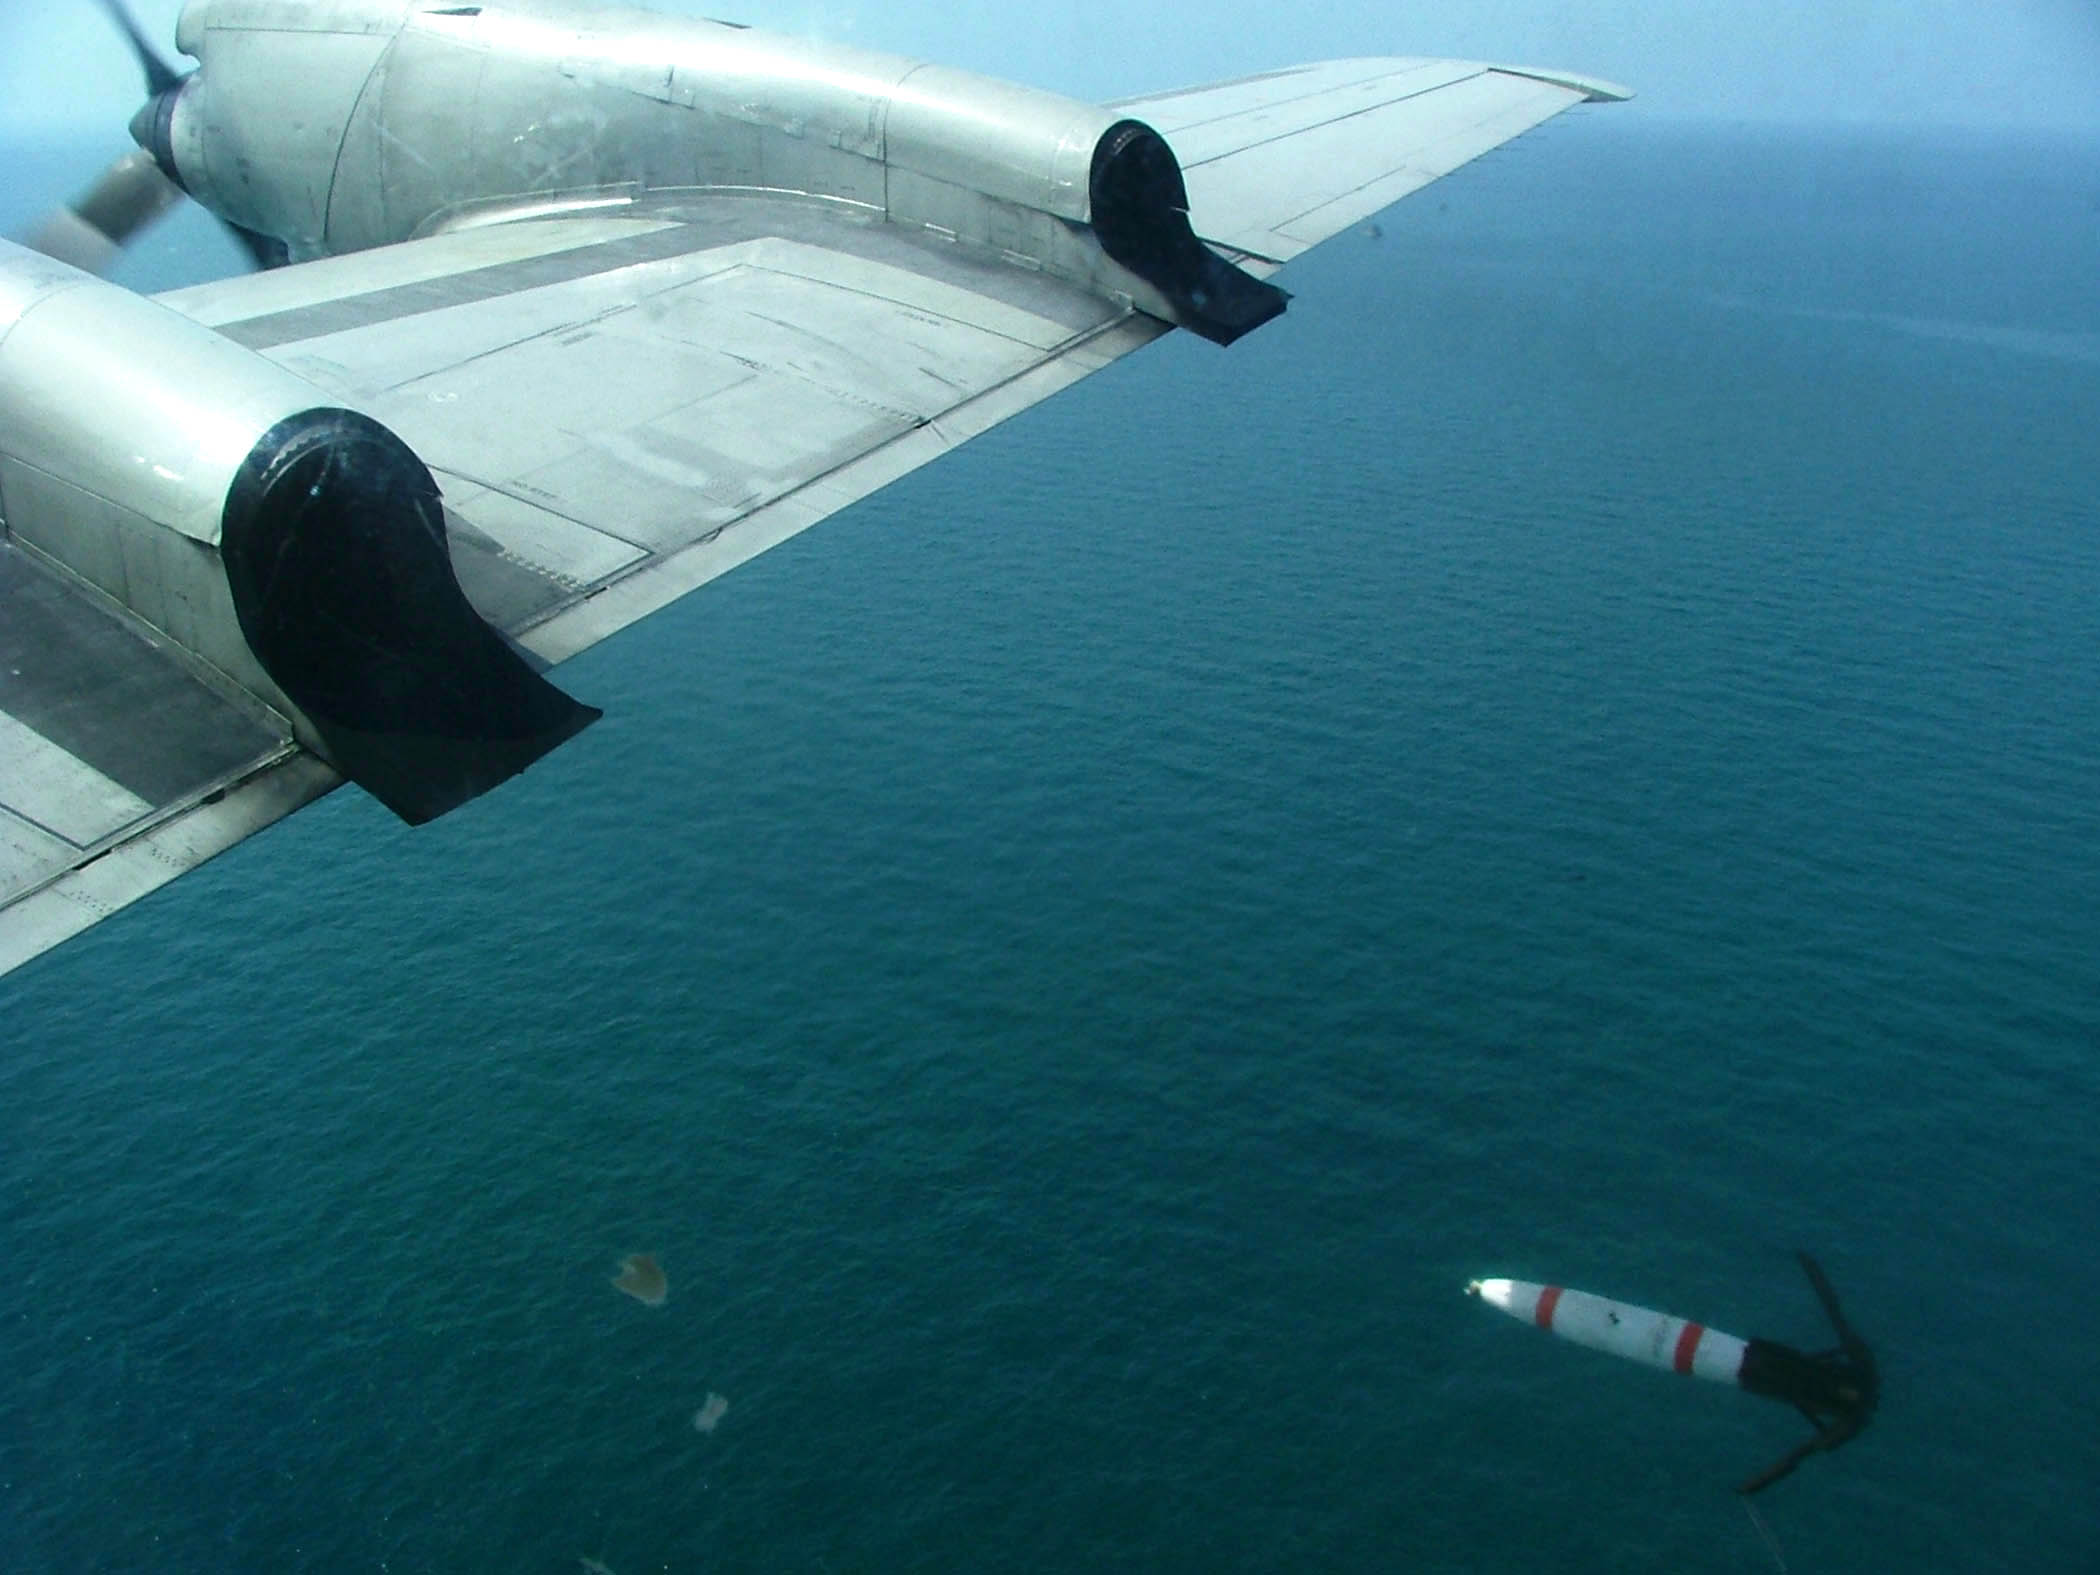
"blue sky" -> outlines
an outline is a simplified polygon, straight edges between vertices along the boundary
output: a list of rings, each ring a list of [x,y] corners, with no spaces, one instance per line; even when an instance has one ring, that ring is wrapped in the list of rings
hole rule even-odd
[[[1195,6],[1188,0],[1074,0],[998,11],[941,0],[835,3],[799,0],[667,0],[658,9],[693,11],[940,60],[1095,99],[1339,55],[1409,53],[1497,59],[1585,72],[1634,86],[1641,98],[1621,113],[1761,120],[1938,123],[2074,128],[2100,138],[2100,5],[2093,0],[1485,0],[1302,0],[1270,7]],[[134,67],[94,0],[0,0],[0,143],[118,129],[142,96]],[[149,34],[170,46],[181,0],[134,0]]]

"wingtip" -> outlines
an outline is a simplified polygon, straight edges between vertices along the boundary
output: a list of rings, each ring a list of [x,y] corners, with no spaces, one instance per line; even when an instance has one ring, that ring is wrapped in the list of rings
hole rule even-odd
[[[1511,75],[1523,77],[1580,92],[1588,102],[1624,102],[1635,97],[1634,90],[1603,79],[1558,71],[1498,63],[1492,69]]]

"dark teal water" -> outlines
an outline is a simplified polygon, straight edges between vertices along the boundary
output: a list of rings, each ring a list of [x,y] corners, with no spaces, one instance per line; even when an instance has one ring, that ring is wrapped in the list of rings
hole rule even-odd
[[[618,1570],[1771,1570],[1730,1488],[1801,1432],[1782,1408],[1576,1351],[1463,1298],[1474,1274],[1549,1278],[1807,1346],[1825,1336],[1790,1249],[1818,1252],[1887,1373],[1878,1425],[1761,1501],[1792,1571],[2100,1570],[2100,1348],[2088,1326],[2100,1284],[2100,148],[2063,143],[1700,130],[1596,113],[1560,121],[1293,267],[1291,313],[1230,352],[1175,338],[1015,421],[564,668],[606,721],[500,793],[416,833],[343,792],[0,983],[0,1559],[5,1570]],[[608,1288],[618,1255],[658,1253],[672,1297],[651,1311]],[[732,1404],[712,1436],[689,1425],[709,1390]]]

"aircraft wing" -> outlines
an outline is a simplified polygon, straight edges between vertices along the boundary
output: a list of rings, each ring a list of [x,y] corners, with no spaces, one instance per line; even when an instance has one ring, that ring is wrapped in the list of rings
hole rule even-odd
[[[1284,262],[1579,102],[1625,100],[1629,90],[1598,80],[1474,62],[1395,57],[1331,61],[1119,102],[1113,106],[1143,120],[1164,135],[1182,163],[1193,226],[1200,237],[1241,256],[1251,272]]]
[[[763,192],[590,201],[167,294],[162,304],[264,356],[395,431],[427,465],[442,489],[451,560],[480,615],[540,663],[556,663],[1160,335],[1171,325],[1047,274],[869,211]],[[339,784],[335,772],[297,742],[291,722],[171,641],[22,546],[0,537],[0,965],[3,973]],[[1196,231],[1267,269],[1597,89],[1479,66],[1387,59],[1307,67],[1120,105],[1153,121],[1181,154]],[[0,498],[36,487],[36,477],[0,472]]]
[[[160,299],[392,428],[425,460],[443,492],[453,569],[482,616],[543,663],[561,660],[1166,331],[1169,325],[1078,289],[828,205],[724,196],[671,210],[512,221],[180,291]],[[22,546],[0,547],[0,972],[24,961],[335,786],[337,775],[295,742],[290,724]]]

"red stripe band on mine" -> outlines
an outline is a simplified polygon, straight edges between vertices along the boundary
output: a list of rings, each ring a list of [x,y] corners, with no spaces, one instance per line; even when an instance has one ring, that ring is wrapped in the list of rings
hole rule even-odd
[[[1535,1311],[1535,1322],[1540,1328],[1551,1329],[1554,1311],[1563,1289],[1558,1286],[1546,1286],[1541,1290]]]
[[[1690,1375],[1693,1370],[1693,1363],[1699,1342],[1705,1332],[1704,1326],[1688,1322],[1680,1333],[1675,1346],[1673,1364],[1676,1373]]]

